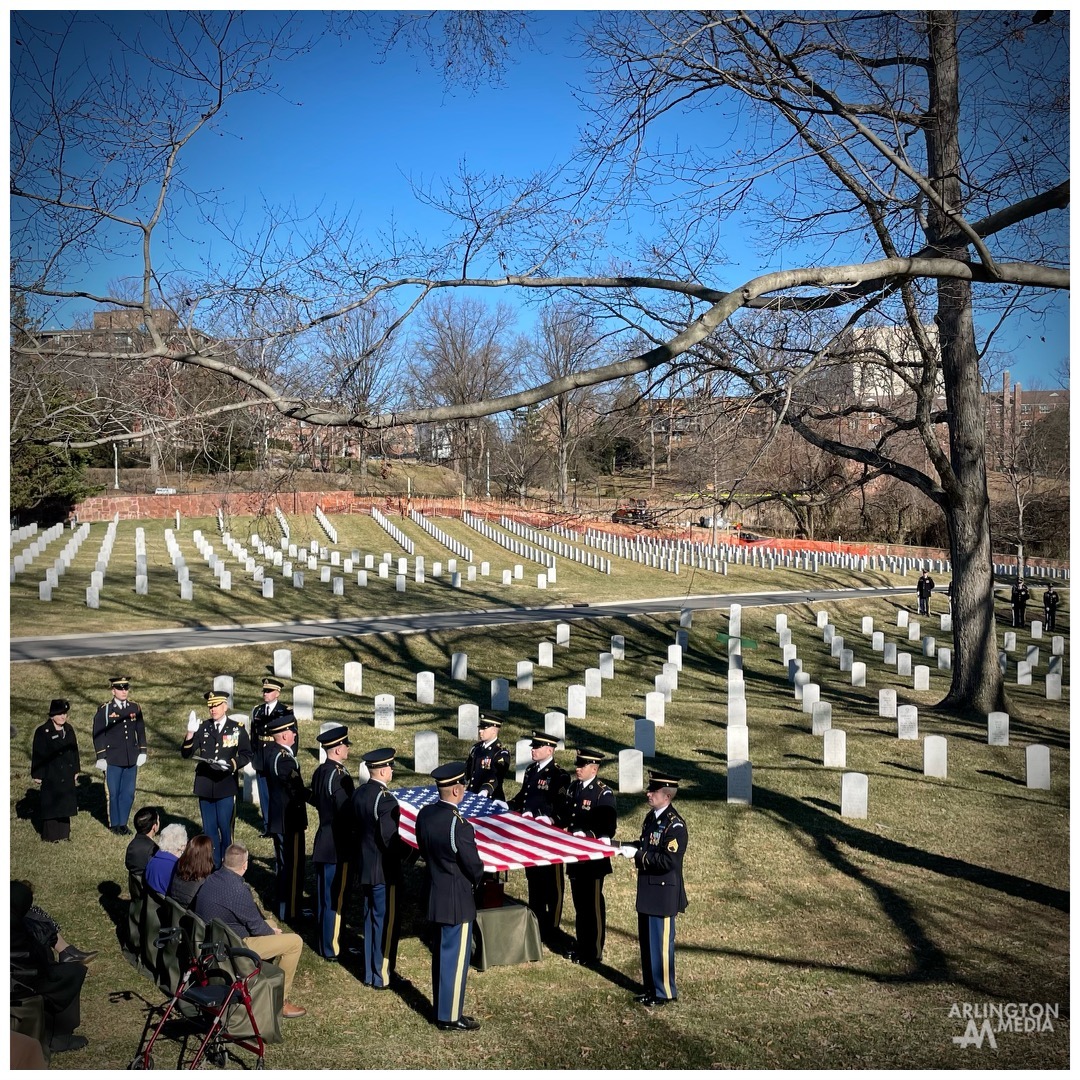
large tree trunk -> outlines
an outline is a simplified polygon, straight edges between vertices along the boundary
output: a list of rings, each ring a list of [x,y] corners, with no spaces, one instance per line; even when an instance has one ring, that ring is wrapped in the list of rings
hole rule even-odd
[[[954,658],[952,686],[942,705],[984,713],[1005,707],[1003,677],[998,667],[989,507],[985,460],[986,430],[972,311],[971,286],[965,281],[942,281],[938,287],[937,323],[947,407],[950,415],[949,427],[951,476],[945,479],[944,510],[949,532],[953,571],[954,615],[953,626]],[[954,13],[932,11],[928,16],[931,61],[930,76],[931,125],[927,133],[929,174],[946,205],[963,211],[959,133],[959,71]],[[947,236],[952,224],[945,214],[934,207],[929,216],[933,237]],[[962,244],[942,253],[957,258],[966,258],[967,250]]]

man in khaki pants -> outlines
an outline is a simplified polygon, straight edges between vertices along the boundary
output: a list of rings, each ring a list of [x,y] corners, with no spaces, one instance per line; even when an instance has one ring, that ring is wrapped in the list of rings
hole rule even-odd
[[[301,938],[296,933],[287,933],[268,923],[256,905],[250,889],[243,879],[248,866],[248,852],[244,844],[232,843],[225,850],[222,867],[209,876],[200,889],[195,902],[195,914],[207,924],[214,918],[219,919],[243,940],[244,947],[282,968],[284,975],[284,1003],[281,1015],[285,1018],[295,1018],[305,1015],[307,1010],[291,1002],[290,993],[303,946]]]

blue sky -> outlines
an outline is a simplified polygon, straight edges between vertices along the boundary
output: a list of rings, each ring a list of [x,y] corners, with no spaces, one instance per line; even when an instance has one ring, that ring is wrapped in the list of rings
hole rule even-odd
[[[568,158],[583,119],[570,88],[586,84],[574,31],[576,12],[548,14],[534,36],[538,50],[517,52],[501,86],[447,91],[439,74],[428,70],[424,57],[397,50],[379,64],[374,47],[355,31],[349,40],[324,39],[312,53],[279,66],[280,96],[237,98],[221,127],[224,133],[193,142],[186,166],[192,189],[218,188],[231,212],[258,213],[262,202],[295,204],[301,213],[319,207],[349,212],[372,234],[394,219],[400,228],[435,233],[443,227],[435,212],[414,203],[408,180],[435,180],[456,170],[461,157],[472,167],[516,176],[551,167]],[[1068,354],[1068,299],[1057,298],[1045,320],[1016,316],[997,340],[1008,354],[1012,378],[1029,386],[1055,384],[1058,367]],[[737,241],[731,246],[727,280],[708,282],[721,287],[732,286],[761,269],[761,262]],[[172,256],[178,261],[212,255],[219,239],[197,250],[176,239]],[[111,279],[138,268],[101,264],[90,287],[102,290]],[[528,328],[532,316],[523,314],[522,329]]]

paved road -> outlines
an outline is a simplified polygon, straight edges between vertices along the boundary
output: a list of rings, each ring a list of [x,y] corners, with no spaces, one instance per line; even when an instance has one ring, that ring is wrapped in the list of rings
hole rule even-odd
[[[282,645],[297,641],[391,633],[410,633],[450,629],[589,618],[623,617],[686,609],[726,608],[735,603],[747,607],[849,599],[874,595],[913,594],[913,587],[903,587],[804,591],[785,591],[658,598],[614,603],[393,615],[341,620],[298,622],[248,626],[180,628],[100,634],[12,639],[10,658],[12,662],[45,661],[113,656],[185,649],[218,648],[255,644]]]

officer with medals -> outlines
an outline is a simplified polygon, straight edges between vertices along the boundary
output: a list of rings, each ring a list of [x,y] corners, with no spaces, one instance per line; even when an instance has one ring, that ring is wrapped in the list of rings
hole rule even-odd
[[[397,891],[402,879],[402,860],[406,846],[399,836],[400,805],[387,786],[391,779],[396,751],[390,747],[367,752],[363,757],[371,778],[354,792],[352,810],[359,842],[360,858],[359,882],[362,890],[364,939],[363,984],[378,990],[387,990],[395,972],[398,930]]]
[[[285,683],[277,677],[267,676],[262,679],[262,702],[252,710],[249,727],[253,756],[251,763],[255,771],[263,824],[263,836],[269,836],[269,795],[267,783],[262,767],[262,751],[273,741],[267,729],[272,722],[286,715],[293,716],[293,729],[296,739],[293,746],[294,755],[298,748],[299,730],[292,712],[279,698]]]
[[[188,724],[186,737],[181,745],[181,756],[186,759],[194,757],[197,761],[193,791],[199,800],[203,832],[213,840],[215,865],[220,867],[225,850],[231,844],[239,771],[251,762],[252,752],[246,729],[242,724],[227,716],[228,698],[226,694],[212,690],[203,694],[210,716],[201,723],[193,716]]]
[[[680,780],[667,772],[652,772],[646,797],[650,810],[643,823],[641,837],[635,844],[619,847],[619,854],[634,859],[638,874],[636,903],[643,986],[643,992],[634,999],[647,1007],[660,1007],[677,1000],[675,976],[675,917],[689,906],[683,882],[682,866],[688,840],[686,823],[672,804]]]
[[[93,719],[92,738],[97,756],[96,767],[105,774],[110,832],[119,835],[132,835],[128,822],[134,801],[138,768],[147,762],[144,720],[140,706],[128,698],[131,676],[117,676],[109,680],[113,697],[98,708]]]
[[[306,792],[293,748],[296,740],[296,721],[291,711],[270,721],[266,731],[273,741],[263,749],[263,769],[269,792],[269,829],[275,846],[277,889],[277,913],[279,920],[294,921],[301,909],[305,869],[305,836],[307,824]]]
[[[345,765],[350,745],[347,726],[339,725],[319,734],[317,738],[326,754],[326,759],[312,775],[310,800],[318,813],[319,824],[314,841],[312,857],[316,872],[316,910],[319,929],[319,952],[324,959],[333,960],[338,958],[346,891],[349,880],[349,860],[352,837],[351,800],[356,786]]]
[[[465,763],[465,772],[468,792],[477,794],[483,797],[505,802],[503,782],[510,765],[510,753],[498,740],[501,724],[500,720],[481,712],[478,724],[479,739],[472,748]]]
[[[471,952],[472,929],[476,914],[474,890],[484,876],[484,867],[477,849],[473,827],[462,817],[457,808],[465,793],[465,765],[459,761],[438,766],[431,774],[438,786],[439,802],[421,807],[416,819],[416,835],[419,851],[426,864],[429,880],[428,919],[440,929],[432,948],[432,984],[436,1026],[443,1031],[471,1031],[480,1027],[479,1020],[462,1014]]]
[[[521,788],[509,802],[509,808],[548,824],[554,824],[556,817],[563,816],[563,805],[569,782],[569,775],[554,762],[554,752],[558,742],[556,738],[543,732],[533,732],[531,744],[532,761],[525,771]],[[536,915],[542,940],[552,948],[561,951],[568,947],[570,939],[560,931],[564,884],[564,869],[562,864],[545,866],[527,867],[525,871],[528,888],[528,905]]]
[[[575,779],[569,783],[563,814],[558,823],[577,837],[601,838],[610,841],[616,832],[617,821],[615,793],[597,775],[603,756],[598,750],[579,749],[575,763]],[[601,962],[606,935],[606,905],[603,893],[604,878],[611,873],[610,858],[599,858],[570,863],[567,867],[576,918],[576,943],[562,955],[573,962],[593,967]]]

